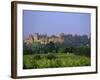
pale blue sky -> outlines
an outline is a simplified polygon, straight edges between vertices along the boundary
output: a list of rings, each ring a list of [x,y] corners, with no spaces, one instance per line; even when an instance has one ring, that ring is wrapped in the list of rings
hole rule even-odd
[[[68,34],[75,34],[82,35],[86,34],[89,35],[90,33],[90,28],[91,24],[90,22],[91,18],[91,14],[89,13],[83,13],[67,12],[58,12],[42,11],[37,11],[27,10],[23,10],[23,34],[24,38],[28,36],[29,36],[29,34],[37,33],[50,35],[55,34],[63,33]]]

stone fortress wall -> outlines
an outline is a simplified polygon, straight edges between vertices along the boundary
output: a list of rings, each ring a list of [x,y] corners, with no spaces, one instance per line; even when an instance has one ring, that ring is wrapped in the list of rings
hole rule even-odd
[[[28,35],[30,36],[26,39],[24,39],[24,43],[28,44],[37,43],[46,44],[50,42],[57,43],[63,43],[64,41],[64,33],[60,33],[59,35],[54,35],[48,36],[44,34],[35,33],[31,35]]]

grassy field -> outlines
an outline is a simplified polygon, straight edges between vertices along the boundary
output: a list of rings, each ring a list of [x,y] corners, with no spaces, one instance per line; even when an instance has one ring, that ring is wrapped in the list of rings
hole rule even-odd
[[[61,53],[57,54],[59,53],[55,54],[57,53],[52,54],[54,53],[51,53],[47,54],[34,54],[30,55],[32,54],[28,55],[24,55],[23,58],[23,66],[24,64],[23,69],[31,69],[36,68],[34,69],[41,68],[51,68],[64,67],[68,67],[83,66],[89,66],[92,64],[90,63],[91,61],[89,57],[75,55],[70,53],[71,54],[67,53],[68,54],[64,53]]]

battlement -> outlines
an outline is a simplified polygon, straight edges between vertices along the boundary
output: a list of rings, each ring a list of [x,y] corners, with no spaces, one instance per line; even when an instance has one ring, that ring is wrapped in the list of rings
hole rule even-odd
[[[48,36],[46,34],[42,34],[34,33],[36,34],[29,35],[29,37],[28,38],[24,40],[24,43],[28,44],[37,43],[46,44],[50,42],[57,43],[63,43],[64,41],[64,34],[62,33],[58,35],[54,35]]]

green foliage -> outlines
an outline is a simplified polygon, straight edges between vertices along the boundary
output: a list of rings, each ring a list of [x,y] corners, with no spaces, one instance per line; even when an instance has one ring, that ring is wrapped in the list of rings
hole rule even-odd
[[[36,54],[28,55],[24,55],[23,66],[24,64],[23,69],[27,69],[40,68],[51,68],[64,67],[68,67],[83,66],[90,66],[91,65],[90,60],[90,58],[88,57],[75,55],[73,54],[66,54],[62,53],[56,54],[51,53],[47,54]]]
[[[91,58],[90,56],[91,56],[90,38],[89,40],[88,37],[86,35],[82,36],[75,35],[75,36],[70,35],[66,35],[65,38],[65,42],[61,44],[62,43],[55,43],[51,42],[46,44],[36,43],[29,44],[23,43],[23,56],[24,54],[23,63],[23,68],[26,69],[41,68],[47,68],[62,67],[68,67],[83,66],[90,66],[91,64],[90,65],[91,61],[90,62]]]
[[[53,52],[55,50],[55,46],[53,45],[56,45],[52,42],[51,42],[47,44],[46,45],[47,51],[49,52]]]
[[[90,57],[92,55],[90,53],[91,49],[90,51],[90,47],[91,46],[87,45],[82,46],[84,45],[78,46],[75,47],[70,45],[70,46],[66,44],[62,44],[50,42],[51,43],[45,44],[36,43],[30,44],[28,45],[24,43],[23,47],[24,49],[23,48],[24,54],[40,54],[45,53],[43,54],[54,53],[73,53],[77,55],[82,55],[83,57],[83,55],[87,57]]]
[[[80,55],[84,56],[83,55],[88,57],[92,56],[90,55],[90,51],[91,51],[89,46],[82,46],[80,47],[79,47],[74,50],[74,54]]]
[[[55,59],[58,57],[54,54],[49,53],[46,57],[46,58],[50,60]]]
[[[42,56],[41,55],[35,54],[33,58],[37,60],[42,58]]]
[[[23,43],[23,50],[24,54],[31,54],[32,52],[31,46],[26,44],[27,43]]]

